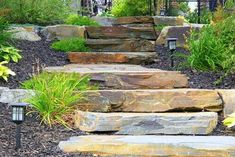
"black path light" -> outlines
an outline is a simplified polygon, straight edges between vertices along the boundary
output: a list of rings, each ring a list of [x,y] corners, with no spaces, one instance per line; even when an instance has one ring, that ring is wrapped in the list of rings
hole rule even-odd
[[[171,57],[170,55],[171,61],[171,67],[174,67],[174,58],[173,60],[174,56],[173,58],[174,51],[176,50],[176,43],[178,39],[179,38],[167,38],[167,43],[168,49],[169,49],[171,53],[170,52]]]
[[[160,12],[160,16],[165,16],[165,10],[161,9]]]
[[[16,150],[18,150],[21,146],[21,124],[24,122],[25,118],[26,106],[28,106],[28,104],[26,103],[15,103],[10,105],[12,108],[12,121],[17,125],[16,128]]]

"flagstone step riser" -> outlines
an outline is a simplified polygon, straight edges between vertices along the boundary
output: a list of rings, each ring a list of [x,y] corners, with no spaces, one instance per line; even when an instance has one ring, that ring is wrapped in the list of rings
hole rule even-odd
[[[76,111],[75,116],[75,127],[83,131],[88,132],[102,133],[109,132],[113,132],[114,134],[129,135],[147,135],[164,134],[173,135],[177,134],[192,135],[190,134],[197,135],[203,135],[211,133],[216,126],[218,117],[216,113],[211,112],[197,113],[100,113],[88,112]]]
[[[93,155],[97,155],[113,157],[150,157],[163,156],[186,157],[197,157],[201,156],[212,157],[235,157],[235,143],[232,141],[235,141],[235,137],[207,136],[81,136],[79,137],[73,137],[68,141],[64,141],[60,142],[59,146],[62,151],[69,153],[76,153],[81,152],[92,153]]]

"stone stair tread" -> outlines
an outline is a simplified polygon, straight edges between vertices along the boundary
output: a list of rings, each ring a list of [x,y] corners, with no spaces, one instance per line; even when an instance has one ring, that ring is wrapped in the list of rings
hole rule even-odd
[[[183,88],[188,87],[188,77],[185,75],[177,71],[167,71],[156,69],[151,69],[143,67],[139,65],[121,64],[69,64],[69,65],[54,67],[48,67],[44,69],[45,71],[52,72],[78,73],[82,75],[87,74],[91,76],[91,81],[95,82],[95,83],[100,85],[100,88],[111,89],[153,89],[176,88]]]
[[[144,62],[148,62],[154,60],[152,59],[156,58],[156,53],[154,52],[70,52],[69,54],[68,52],[68,57],[71,63],[86,64],[108,63],[121,63],[136,64],[140,64]]]
[[[141,113],[139,112],[150,113],[156,112],[191,111],[208,111],[217,112],[222,111],[223,107],[223,103],[218,92],[214,90],[200,89],[189,89],[186,88],[182,89],[146,89],[124,90],[90,90],[84,92],[87,98],[83,103],[77,104],[80,110],[86,111],[97,112],[136,112]]]
[[[216,157],[220,156],[227,157],[233,157],[235,154],[235,137],[225,136],[148,136],[115,136],[105,135],[107,136],[87,135],[89,136],[72,137],[67,141],[62,141],[59,143],[59,147],[63,152],[70,153],[81,153],[79,152],[92,153],[93,155],[97,155],[113,157],[128,157],[132,156],[139,157],[168,156],[181,157],[197,157],[201,156],[212,157]]]
[[[173,135],[178,134],[191,135],[189,134],[198,135],[203,135],[211,133],[215,128],[217,124],[218,118],[217,113],[213,112],[203,112],[181,113],[124,113],[120,112],[112,113],[85,112],[77,110],[74,117],[75,123],[75,127],[83,131],[88,132],[102,133],[107,132],[113,132],[114,134],[129,135],[145,135],[162,134],[166,134]]]

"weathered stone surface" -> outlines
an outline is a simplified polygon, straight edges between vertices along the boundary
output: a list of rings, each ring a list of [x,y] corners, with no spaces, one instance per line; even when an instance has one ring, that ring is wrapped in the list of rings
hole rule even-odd
[[[218,118],[217,113],[211,112],[187,113],[102,113],[88,112],[84,112],[77,110],[75,113],[75,126],[81,130],[87,132],[112,132],[116,134],[142,135],[155,134],[202,134],[200,135],[212,133],[217,124],[217,120]]]
[[[135,52],[137,53],[131,52],[90,52],[86,53],[82,52],[70,52],[72,53],[68,53],[68,57],[70,61],[70,62],[74,63],[89,64],[96,63],[94,64],[101,63],[123,63],[138,64],[151,61],[155,58],[156,58],[156,53],[152,52]]]
[[[112,26],[115,20],[115,18],[109,17],[108,17],[95,16],[91,18],[96,21],[100,26]]]
[[[81,110],[87,111],[102,112],[147,112],[151,113],[152,112],[158,112],[181,111],[213,111],[215,112],[222,111],[222,101],[220,97],[216,91],[212,90],[190,89],[173,89],[169,90],[108,90],[88,91],[84,93],[87,97],[87,101],[79,104]]]
[[[88,38],[93,39],[123,39],[136,38],[152,40],[156,40],[156,38],[155,31],[153,27],[136,27],[118,26],[111,26],[95,27],[90,27],[86,27],[86,29],[88,34]]]
[[[151,41],[140,39],[88,39],[87,42],[87,46],[90,47],[92,51],[97,52],[154,52],[155,50],[155,45],[150,42]]]
[[[4,88],[0,88],[0,102],[3,103],[12,103],[25,101],[23,100],[26,99],[34,95],[35,94],[32,90],[16,89],[11,89],[3,87]]]
[[[12,34],[12,38],[20,40],[35,41],[40,41],[41,39],[41,37],[36,33],[32,30],[32,32],[29,28],[31,28],[30,26],[28,29],[27,29],[20,27],[14,27],[16,28],[12,28],[14,29],[10,31],[14,34]]]
[[[231,114],[235,112],[235,89],[226,90],[224,89],[225,90],[221,89],[216,90],[218,91],[222,99],[223,99],[224,107],[223,114],[224,112],[224,117],[226,117]]]
[[[154,24],[157,25],[163,25],[176,26],[180,26],[184,24],[184,19],[182,18],[171,16],[155,16],[153,17],[154,19]]]
[[[178,38],[177,42],[177,46],[180,47],[184,47],[186,43],[186,37],[189,37],[190,33],[190,29],[193,29],[198,30],[202,27],[200,26],[193,26],[195,27],[187,26],[166,26],[168,27],[164,27],[160,35],[159,35],[157,40],[156,41],[156,45],[163,45],[167,46],[166,43],[166,39],[169,38]]]
[[[86,36],[85,27],[81,26],[69,25],[55,25],[53,26],[47,26],[47,27],[43,29],[42,34],[43,32],[44,36],[46,36],[49,41],[51,40],[58,39],[60,40],[65,38],[78,37],[85,38]]]
[[[133,24],[153,24],[154,22],[153,17],[147,16],[131,16],[129,17],[122,17],[118,18],[114,21],[113,25],[118,25]]]
[[[151,69],[145,68],[141,66],[136,65],[114,64],[106,65],[108,64],[89,64],[85,65],[81,64],[70,64],[70,65],[58,67],[49,67],[44,69],[45,71],[52,72],[66,72],[70,73],[73,72],[83,74],[81,75],[87,74],[91,76],[91,80],[98,83],[103,84],[104,88],[119,89],[152,89],[179,88],[188,87],[188,80],[187,76],[176,71],[164,71],[155,69]]]
[[[91,153],[95,155],[114,157],[157,157],[161,156],[170,157],[235,157],[235,137],[224,136],[92,136],[90,135],[88,136],[72,137],[70,140],[61,142],[59,144],[60,149],[65,152],[70,153],[78,153],[82,152],[87,153]]]

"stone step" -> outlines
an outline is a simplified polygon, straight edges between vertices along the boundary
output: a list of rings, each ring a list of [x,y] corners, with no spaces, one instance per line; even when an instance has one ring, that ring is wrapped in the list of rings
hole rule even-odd
[[[91,135],[87,136],[73,137],[67,141],[63,141],[59,143],[59,147],[63,152],[70,153],[81,153],[79,152],[87,153],[91,153],[96,156],[98,155],[102,156],[115,157],[155,157],[159,156],[170,157],[217,157],[235,157],[235,137],[223,136],[92,136]]]
[[[86,111],[97,112],[135,112],[142,113],[166,112],[181,111],[179,112],[187,111],[191,112],[200,111],[208,111],[217,112],[222,111],[223,107],[223,103],[219,95],[216,91],[212,90],[192,89],[173,89],[169,90],[93,90],[84,92],[87,98],[83,103],[78,104],[80,110]]]
[[[163,70],[145,68],[138,65],[118,64],[71,64],[66,66],[54,67],[49,67],[44,69],[45,71],[52,72],[58,72],[79,73],[82,75],[87,74],[91,76],[91,81],[95,82],[100,84],[100,88],[115,89],[150,89],[181,88],[188,87],[188,80],[187,76],[176,71],[161,71]]]
[[[155,44],[154,44],[150,41],[142,39],[87,39],[87,41],[86,42],[88,47],[94,52],[155,52]]]
[[[149,16],[130,16],[128,17],[121,17],[117,18],[113,21],[113,25],[121,25],[136,24],[154,24],[154,20],[153,17]]]
[[[100,133],[111,132],[115,134],[128,135],[147,135],[162,134],[173,135],[180,134],[189,135],[205,135],[211,133],[215,128],[217,124],[218,115],[214,112],[204,112],[182,113],[120,113],[122,112],[116,113],[107,113],[89,112],[85,112],[77,110],[75,113],[74,122],[75,120],[75,127],[83,131],[87,132]]]
[[[106,63],[122,63],[135,64],[139,64],[152,61],[157,56],[155,52],[113,52],[86,52],[88,53],[80,52],[70,52],[72,53],[68,53],[68,57],[71,63],[85,64],[89,64]]]
[[[153,26],[141,27],[120,26],[103,26],[99,27],[93,26],[89,26],[91,27],[86,27],[86,29],[88,36],[89,39],[126,39],[135,38],[151,40],[156,40],[156,34]]]

